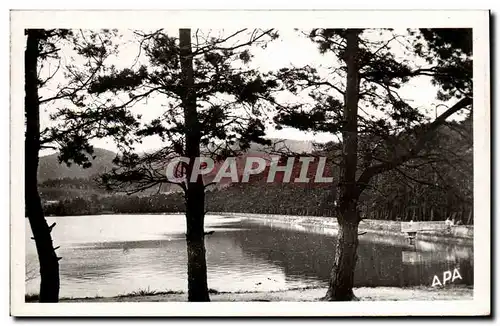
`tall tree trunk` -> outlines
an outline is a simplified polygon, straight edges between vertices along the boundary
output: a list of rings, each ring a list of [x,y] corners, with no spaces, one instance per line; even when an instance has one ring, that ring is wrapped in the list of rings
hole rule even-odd
[[[59,277],[59,266],[58,259],[53,246],[51,235],[51,229],[48,225],[45,219],[37,185],[37,178],[40,142],[39,106],[38,91],[37,64],[39,53],[39,41],[42,32],[38,30],[27,30],[27,46],[25,52],[25,114],[26,122],[25,145],[25,200],[26,210],[35,242],[39,260],[41,281],[40,285],[39,302],[58,302],[60,282]]]
[[[329,287],[325,299],[331,301],[350,301],[356,299],[353,292],[354,277],[354,273],[357,260],[358,236],[358,228],[359,222],[358,217],[358,213],[356,209],[352,209],[341,213],[343,217],[339,217],[339,224],[338,241],[336,249],[334,265],[330,276]]]
[[[207,275],[206,253],[204,241],[204,189],[202,183],[200,188],[199,185],[190,187],[187,192],[186,205],[187,231],[186,235],[188,259],[188,301],[210,301],[208,292]]]
[[[203,180],[200,175],[191,183],[191,176],[195,159],[200,156],[200,145],[201,133],[197,110],[196,92],[194,88],[193,62],[191,42],[191,33],[190,29],[179,29],[179,38],[181,65],[183,79],[184,95],[182,99],[184,109],[186,146],[186,156],[190,158],[190,162],[188,166],[186,176],[188,181],[185,195],[186,197],[186,214],[187,230],[186,235],[188,259],[188,301],[210,301],[208,292],[207,275],[206,254],[204,240],[204,207],[205,197]]]
[[[358,139],[357,141],[357,118],[359,94],[359,77],[357,56],[360,30],[351,29],[346,31],[346,50],[344,59],[347,65],[347,81],[345,99],[344,117],[345,125],[342,133],[343,137],[343,150],[340,181],[338,186],[340,196],[338,206],[338,217],[339,229],[335,260],[330,279],[329,286],[325,299],[331,301],[346,301],[355,299],[352,291],[354,279],[354,273],[357,257],[359,215],[358,208],[359,191],[356,182]]]

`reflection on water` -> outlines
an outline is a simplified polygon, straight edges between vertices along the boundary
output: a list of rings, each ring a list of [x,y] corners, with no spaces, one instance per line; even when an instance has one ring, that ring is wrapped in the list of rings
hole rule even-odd
[[[58,223],[53,233],[55,245],[60,245],[61,297],[110,296],[127,293],[141,289],[187,291],[186,270],[187,252],[184,238],[185,222],[182,215],[107,215],[99,216],[47,218]],[[334,254],[336,235],[327,229],[285,225],[218,216],[206,216],[206,230],[215,230],[214,234],[207,236],[206,241],[209,287],[221,291],[233,291],[278,290],[298,287],[327,285]],[[409,246],[403,237],[391,237],[367,234],[360,237],[359,255],[355,276],[355,286],[392,286],[431,285],[433,276],[458,267],[462,279],[459,283],[472,285],[473,279],[473,252],[472,247],[417,241],[415,246]],[[26,239],[27,247],[27,275],[36,272],[36,253],[28,226]],[[37,292],[38,278],[27,282],[27,293]]]

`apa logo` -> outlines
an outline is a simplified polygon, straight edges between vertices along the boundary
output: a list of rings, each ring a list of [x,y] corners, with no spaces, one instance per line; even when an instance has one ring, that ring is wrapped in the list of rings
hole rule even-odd
[[[446,281],[451,281],[448,283],[452,283],[457,279],[462,279],[462,278],[457,268],[456,267],[453,271],[453,275],[451,271],[447,271],[443,273],[443,281],[442,283],[437,275],[434,276],[432,284],[432,287],[437,286],[435,285],[443,286],[448,282]]]

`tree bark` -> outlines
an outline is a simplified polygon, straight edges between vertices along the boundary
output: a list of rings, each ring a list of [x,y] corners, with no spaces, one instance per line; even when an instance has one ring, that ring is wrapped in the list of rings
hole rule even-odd
[[[188,301],[210,301],[208,292],[207,275],[206,253],[204,241],[204,190],[202,184],[201,188],[197,187],[189,187],[186,203],[187,232],[186,234],[188,259]]]
[[[331,274],[329,286],[325,299],[331,301],[346,301],[355,299],[352,289],[357,255],[359,216],[358,205],[359,192],[356,181],[358,141],[357,136],[357,122],[359,94],[359,80],[358,61],[357,57],[359,44],[358,36],[360,31],[355,29],[351,29],[346,31],[346,50],[344,59],[347,65],[347,78],[344,113],[343,144],[342,166],[339,185],[338,221],[339,225],[338,240],[334,265]]]
[[[59,275],[59,259],[56,254],[53,245],[51,235],[51,227],[49,227],[45,219],[40,197],[38,191],[38,182],[37,178],[40,144],[40,133],[38,87],[37,68],[39,52],[39,40],[42,35],[40,30],[27,30],[27,46],[25,52],[25,114],[26,122],[25,145],[25,199],[26,211],[34,238],[39,259],[40,273],[41,278],[39,298],[39,302],[58,302],[60,284]]]
[[[188,259],[188,301],[210,301],[208,292],[206,256],[204,240],[204,217],[205,213],[204,208],[205,197],[203,180],[200,175],[192,183],[191,176],[195,159],[200,156],[200,147],[201,131],[197,111],[197,104],[193,70],[193,59],[191,43],[191,33],[190,29],[179,29],[179,40],[181,65],[184,93],[182,97],[182,101],[184,110],[186,146],[186,155],[190,160],[186,171],[187,187],[185,194],[186,198],[186,216],[187,230],[186,235]]]

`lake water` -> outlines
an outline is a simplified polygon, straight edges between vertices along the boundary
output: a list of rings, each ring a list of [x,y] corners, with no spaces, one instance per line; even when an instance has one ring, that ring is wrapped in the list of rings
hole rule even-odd
[[[157,291],[174,290],[187,291],[187,256],[185,240],[185,219],[183,215],[104,215],[100,216],[48,217],[49,223],[58,222],[53,232],[54,244],[60,247],[58,254],[64,258],[60,262],[61,286],[60,296],[65,297],[112,296],[149,288]],[[320,228],[307,228],[235,217],[206,216],[206,230],[216,232],[206,237],[206,241],[209,288],[221,291],[260,291],[279,290],[312,286],[326,286],[333,262],[336,237],[330,231]],[[404,238],[365,234],[360,236],[359,255],[355,276],[355,286],[407,286],[420,285],[431,286],[434,275],[438,275],[442,282],[443,272],[457,268],[462,278],[455,280],[455,284],[473,285],[473,246],[417,241],[415,246],[410,246]],[[26,220],[26,270],[27,276],[26,293],[37,293],[39,284],[36,252],[29,225]]]

